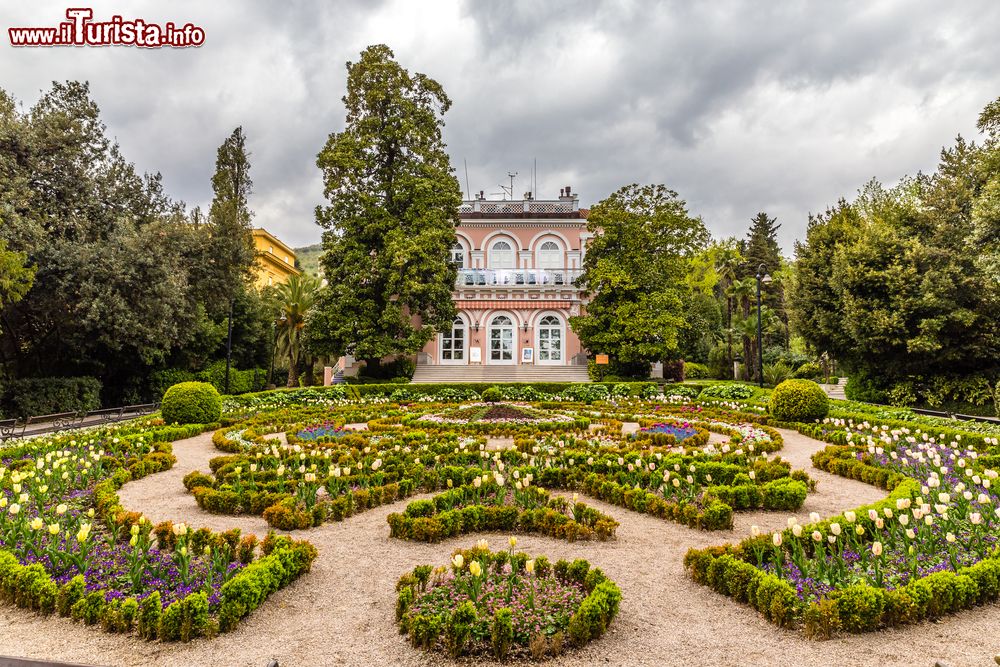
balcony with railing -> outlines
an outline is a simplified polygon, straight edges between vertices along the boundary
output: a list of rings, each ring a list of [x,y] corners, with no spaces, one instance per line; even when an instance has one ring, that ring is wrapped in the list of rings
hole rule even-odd
[[[496,287],[575,288],[574,281],[581,276],[582,271],[578,269],[459,269],[456,281],[456,287]]]
[[[555,200],[537,200],[533,199],[515,200],[490,200],[484,199],[466,200],[459,207],[460,218],[465,219],[543,218],[581,218],[579,200],[575,197],[565,196]]]

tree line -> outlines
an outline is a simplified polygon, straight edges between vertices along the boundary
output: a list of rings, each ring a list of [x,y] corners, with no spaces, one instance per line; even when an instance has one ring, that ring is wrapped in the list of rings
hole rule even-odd
[[[316,383],[318,363],[347,353],[366,361],[365,375],[382,380],[412,372],[412,356],[455,318],[452,293],[456,272],[449,256],[462,195],[443,140],[444,117],[452,103],[438,81],[400,66],[390,48],[376,44],[348,63],[344,129],[331,133],[315,160],[323,178],[325,202],[316,208],[316,223],[323,229],[322,284],[306,275],[263,293],[252,286],[252,183],[246,135],[238,127],[217,150],[212,205],[206,215],[166,196],[158,174],[138,174],[108,135],[85,83],[56,84],[24,113],[7,94],[0,94],[0,383],[28,378],[87,376],[101,378],[105,402],[137,400],[186,375],[218,370],[229,348],[233,369],[255,369],[254,389],[282,373],[287,386]],[[776,219],[763,211],[748,220],[746,235],[716,240],[678,194],[664,185],[626,185],[591,208],[587,224],[593,234],[578,283],[590,300],[585,312],[569,322],[591,355],[608,354],[612,364],[592,370],[603,379],[646,377],[652,362],[663,362],[667,377],[738,379],[775,384],[788,376],[823,378],[847,373],[854,397],[899,403],[984,403],[997,378],[1000,253],[1000,99],[980,116],[981,144],[961,139],[943,151],[935,174],[919,174],[888,188],[873,180],[851,201],[844,200],[810,219],[806,238],[795,244],[795,258],[782,257]],[[757,335],[757,282],[761,280],[760,341]]]

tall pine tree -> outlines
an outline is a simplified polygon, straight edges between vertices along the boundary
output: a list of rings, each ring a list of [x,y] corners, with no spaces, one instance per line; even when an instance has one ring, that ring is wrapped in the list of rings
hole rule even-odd
[[[423,74],[411,74],[399,65],[389,47],[377,44],[364,50],[358,63],[347,63],[346,128],[331,135],[317,159],[330,205],[317,208],[317,223],[324,228],[322,266],[327,282],[309,319],[309,342],[315,352],[334,355],[349,353],[366,361],[371,373],[384,356],[414,353],[455,318],[451,295],[457,272],[447,257],[454,240],[461,193],[442,140],[443,115],[452,104],[439,83]]]

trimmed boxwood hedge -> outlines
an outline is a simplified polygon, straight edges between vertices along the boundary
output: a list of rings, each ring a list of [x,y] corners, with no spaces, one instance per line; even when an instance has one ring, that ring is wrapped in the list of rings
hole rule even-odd
[[[403,384],[395,383],[373,384],[343,384],[324,387],[318,387],[283,389],[247,394],[230,399],[234,405],[244,404],[259,398],[281,393],[309,391],[321,396],[329,392],[332,398],[341,398],[354,399],[370,397],[382,397],[387,398],[402,390],[415,396],[442,396],[448,400],[458,400],[454,396],[463,396],[463,400],[467,400],[469,390],[480,396],[488,389],[495,387],[500,390],[523,391],[529,389],[549,395],[559,395],[578,387],[603,387],[609,397],[614,391],[619,395],[626,390],[630,396],[639,396],[658,387],[655,382],[603,383],[540,382],[534,383],[433,383]]]
[[[770,414],[776,419],[787,422],[809,422],[821,419],[827,415],[829,410],[829,399],[823,390],[814,381],[802,379],[790,379],[781,383],[772,391],[768,406]]]
[[[221,397],[215,387],[210,384],[201,382],[183,382],[170,387],[164,395],[161,407],[162,416],[165,422],[183,424],[203,424],[217,422],[221,418],[222,406]]]
[[[98,378],[84,376],[80,377],[59,377],[27,378],[12,380],[5,385],[0,392],[0,416],[7,418],[24,418],[55,413],[90,411],[100,407],[102,384]]]

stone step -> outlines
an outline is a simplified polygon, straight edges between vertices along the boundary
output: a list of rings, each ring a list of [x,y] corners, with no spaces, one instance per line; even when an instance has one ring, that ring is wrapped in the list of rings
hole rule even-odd
[[[560,366],[548,367],[526,366],[468,366],[422,365],[417,367],[412,382],[417,383],[460,383],[464,382],[489,383],[533,382],[588,382],[589,378],[585,366]]]

